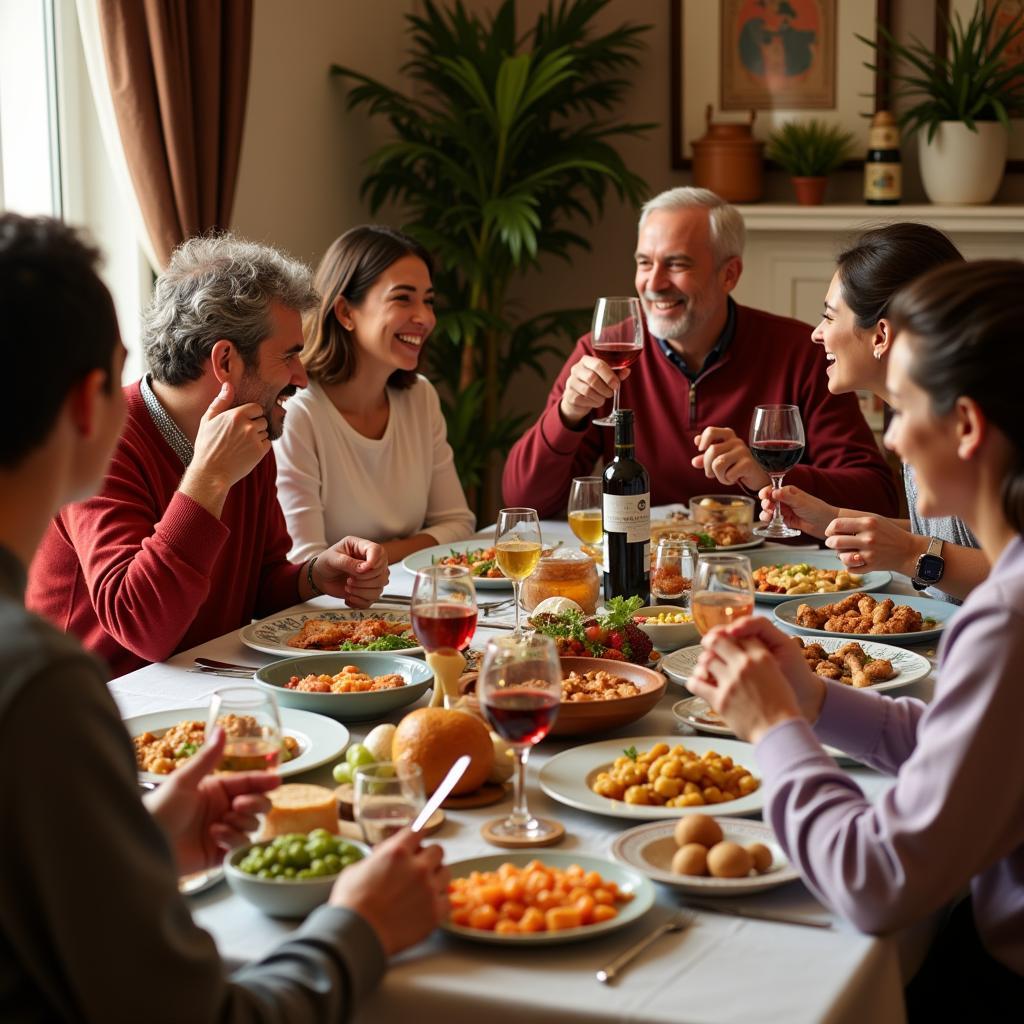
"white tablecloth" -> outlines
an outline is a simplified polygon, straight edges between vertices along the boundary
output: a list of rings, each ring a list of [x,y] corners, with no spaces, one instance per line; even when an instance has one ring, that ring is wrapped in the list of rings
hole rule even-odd
[[[543,1021],[732,1022],[903,1022],[902,978],[916,966],[927,930],[884,939],[863,935],[837,919],[831,931],[702,913],[689,930],[663,938],[610,988],[595,981],[595,970],[642,936],[677,905],[671,890],[659,887],[658,904],[646,918],[610,936],[575,945],[509,950],[467,943],[439,933],[395,960],[379,991],[361,1009],[358,1020],[378,1024],[408,1015],[419,1022]],[[203,704],[226,679],[186,672],[197,655],[258,666],[273,659],[248,649],[232,634],[115,680],[110,686],[124,716]],[[196,920],[212,933],[228,959],[248,959],[265,953],[293,926],[265,917],[222,885],[192,899]],[[535,784],[541,764],[569,744],[549,740],[531,753],[528,781],[531,810],[563,821],[568,834],[560,849],[609,857],[612,839],[631,823],[577,811],[549,800]],[[497,852],[480,837],[480,824],[509,808],[509,802],[474,811],[450,812],[437,837],[450,861]],[[664,700],[640,722],[617,731],[620,736],[688,733],[671,715],[671,705],[686,693],[671,682]],[[827,913],[799,882],[749,899],[750,906],[818,914]],[[849,769],[870,796],[884,790],[888,780],[865,767]],[[387,591],[409,594],[413,577],[395,565]],[[545,540],[573,540],[565,523],[543,523]],[[331,784],[328,767],[304,775],[305,780]],[[473,646],[481,646],[491,634],[482,617]],[[929,678],[908,691],[927,698],[932,684]],[[500,597],[503,591],[480,591],[481,602]],[[321,597],[310,605],[332,607],[339,602]],[[369,727],[357,722],[351,730],[360,739]]]

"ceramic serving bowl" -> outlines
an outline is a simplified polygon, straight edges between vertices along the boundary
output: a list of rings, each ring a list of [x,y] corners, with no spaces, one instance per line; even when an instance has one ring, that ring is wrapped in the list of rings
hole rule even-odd
[[[639,623],[640,628],[649,636],[656,650],[664,652],[670,652],[699,641],[699,631],[691,616],[691,621],[683,623],[665,623],[649,622]],[[634,616],[655,618],[662,613],[684,612],[687,610],[677,606],[664,605],[644,607],[635,612]]]

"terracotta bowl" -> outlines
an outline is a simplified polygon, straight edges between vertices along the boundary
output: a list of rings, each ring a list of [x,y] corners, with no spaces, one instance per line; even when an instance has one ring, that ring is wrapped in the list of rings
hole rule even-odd
[[[560,737],[603,733],[637,721],[656,705],[666,690],[667,678],[657,671],[630,663],[588,657],[563,657],[560,662],[566,675],[572,671],[582,672],[603,670],[631,681],[640,688],[640,693],[632,697],[597,701],[562,702],[557,719],[549,736]],[[471,705],[478,707],[475,692],[477,673],[466,673],[460,681],[460,689]]]

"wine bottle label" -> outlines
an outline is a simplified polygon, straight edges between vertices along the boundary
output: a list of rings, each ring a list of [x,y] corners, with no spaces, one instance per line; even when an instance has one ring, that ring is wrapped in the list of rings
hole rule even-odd
[[[605,532],[625,534],[628,543],[643,542],[650,544],[650,496],[648,492],[643,494],[623,496],[604,493],[603,498],[603,524]]]
[[[864,194],[866,199],[899,199],[901,195],[901,165],[897,163],[866,162],[864,166]]]

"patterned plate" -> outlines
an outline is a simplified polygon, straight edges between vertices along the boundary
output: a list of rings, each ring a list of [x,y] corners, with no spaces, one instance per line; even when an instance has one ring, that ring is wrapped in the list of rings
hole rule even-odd
[[[309,656],[331,652],[320,649],[305,649],[288,646],[288,641],[302,629],[306,622],[313,620],[325,620],[335,622],[345,622],[373,618],[395,623],[404,622],[411,628],[410,613],[371,608],[366,610],[322,610],[280,614],[243,627],[239,632],[241,642],[255,650],[280,657]],[[386,651],[381,653],[404,655],[423,653],[422,646],[417,645],[412,647]],[[371,651],[361,651],[357,653],[378,653]]]

